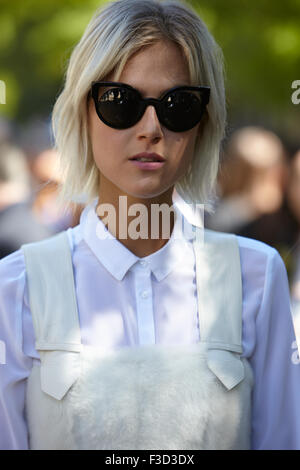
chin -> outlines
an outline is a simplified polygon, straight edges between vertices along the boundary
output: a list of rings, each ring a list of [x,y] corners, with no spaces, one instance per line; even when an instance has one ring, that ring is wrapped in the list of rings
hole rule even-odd
[[[142,189],[144,190],[138,191],[127,192],[125,193],[129,195],[127,196],[133,197],[139,199],[148,199],[157,198],[160,196],[164,195],[170,188],[166,188],[149,191],[145,191],[145,188]]]

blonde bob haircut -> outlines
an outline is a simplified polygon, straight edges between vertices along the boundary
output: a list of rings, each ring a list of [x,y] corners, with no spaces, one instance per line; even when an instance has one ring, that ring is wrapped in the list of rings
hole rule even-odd
[[[205,85],[211,87],[211,98],[201,124],[202,128],[195,143],[195,151],[191,165],[185,175],[175,183],[175,187],[180,196],[189,204],[204,204],[207,211],[212,213],[222,140],[225,136],[226,114],[223,53],[203,22],[192,8],[181,0],[116,0],[107,3],[96,11],[79,42],[74,48],[67,67],[64,87],[53,108],[52,123],[55,147],[58,153],[59,165],[63,180],[58,189],[58,204],[66,209],[71,207],[74,202],[88,204],[99,194],[100,174],[93,157],[88,130],[88,96],[92,81],[103,80],[112,73],[117,82],[129,57],[145,46],[151,45],[159,40],[170,40],[180,46],[187,60],[190,74],[191,86]]]

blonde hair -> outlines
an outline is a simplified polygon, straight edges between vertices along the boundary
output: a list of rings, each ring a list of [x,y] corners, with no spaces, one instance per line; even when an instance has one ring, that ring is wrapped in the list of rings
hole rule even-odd
[[[88,133],[87,98],[92,81],[102,80],[114,71],[117,82],[128,59],[141,48],[163,39],[172,41],[180,46],[186,57],[190,73],[191,85],[206,85],[211,87],[211,97],[202,124],[202,131],[197,138],[192,164],[182,179],[176,182],[175,187],[180,196],[189,204],[205,204],[207,210],[211,213],[219,161],[221,143],[225,133],[226,119],[223,55],[220,48],[197,13],[182,1],[172,0],[119,0],[111,1],[96,11],[79,42],[75,47],[70,57],[65,79],[65,86],[54,106],[52,117],[52,126],[63,182],[59,186],[58,203],[70,207],[73,202],[84,202],[89,203],[99,194],[100,174],[94,161]]]

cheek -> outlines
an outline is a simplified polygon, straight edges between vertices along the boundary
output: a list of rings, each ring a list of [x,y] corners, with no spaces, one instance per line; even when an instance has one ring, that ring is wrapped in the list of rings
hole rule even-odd
[[[188,147],[188,151],[190,154],[192,159],[195,151],[195,147],[197,140],[198,135],[196,131],[194,131],[189,141]]]
[[[177,148],[178,152],[178,156],[181,160],[181,166],[185,168],[189,166],[193,159],[194,154],[197,135],[196,131],[192,131],[192,133],[179,139],[176,143]]]
[[[94,160],[99,170],[112,167],[117,163],[117,158],[121,157],[122,141],[121,136],[116,135],[113,129],[110,128],[104,124],[98,122],[92,121],[90,128],[90,138]]]

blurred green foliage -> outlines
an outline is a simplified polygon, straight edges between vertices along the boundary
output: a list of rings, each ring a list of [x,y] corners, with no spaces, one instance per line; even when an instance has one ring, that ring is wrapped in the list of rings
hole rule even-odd
[[[265,123],[284,134],[288,138],[297,140],[300,145],[300,105],[296,106],[291,100],[293,81],[300,79],[300,0],[271,1],[267,0],[229,0],[225,2],[220,0],[194,0],[190,3],[197,9],[200,15],[209,26],[211,31],[223,50],[225,58],[227,101],[230,114],[236,121],[241,120]]]
[[[78,41],[97,7],[101,6],[101,1],[97,0],[38,0],[1,0],[0,5],[0,78],[6,82],[6,106],[2,110],[9,117],[21,122],[36,114],[48,115],[63,84],[63,77],[71,51]]]
[[[300,139],[300,105],[294,105],[291,100],[293,80],[300,80],[300,0],[253,0],[190,0],[189,2],[199,13],[222,48],[225,56],[227,100],[230,119],[240,121],[265,122],[291,139]],[[21,123],[34,115],[48,116],[63,85],[63,78],[71,51],[78,41],[95,10],[106,1],[95,0],[0,0],[0,79],[6,82],[6,105],[1,107],[1,113]]]

